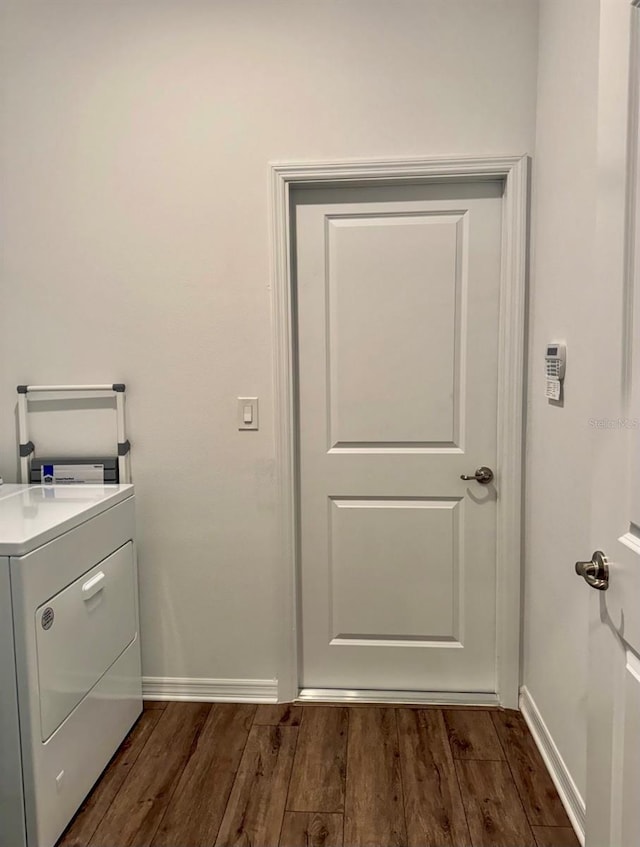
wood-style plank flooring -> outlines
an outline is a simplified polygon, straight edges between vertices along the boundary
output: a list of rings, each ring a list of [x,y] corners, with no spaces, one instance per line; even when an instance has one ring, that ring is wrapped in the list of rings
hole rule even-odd
[[[61,839],[58,847],[413,847],[578,847],[578,841],[521,714],[497,709],[436,708],[323,705],[254,705],[146,702],[144,712]]]

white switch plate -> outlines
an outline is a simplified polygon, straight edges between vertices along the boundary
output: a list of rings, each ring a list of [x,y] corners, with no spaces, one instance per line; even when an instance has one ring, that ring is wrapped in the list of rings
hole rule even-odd
[[[258,430],[259,426],[258,413],[258,397],[238,397],[237,414],[238,430]],[[250,417],[249,422],[245,419]]]

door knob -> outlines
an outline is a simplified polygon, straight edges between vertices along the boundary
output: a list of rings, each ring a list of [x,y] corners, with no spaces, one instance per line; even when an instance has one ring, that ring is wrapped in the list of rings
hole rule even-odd
[[[592,560],[587,562],[576,562],[575,567],[576,574],[583,577],[588,584],[595,589],[603,591],[608,589],[609,585],[609,577],[608,558],[600,551],[595,551],[592,556]]]
[[[482,466],[477,468],[474,475],[462,475],[459,477],[463,480],[474,480],[482,484],[488,484],[494,479],[494,472],[488,467]]]

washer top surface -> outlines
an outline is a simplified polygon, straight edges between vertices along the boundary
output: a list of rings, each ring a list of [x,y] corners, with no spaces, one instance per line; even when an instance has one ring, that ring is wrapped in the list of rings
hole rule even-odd
[[[6,485],[0,486],[0,556],[22,556],[86,521],[103,511],[134,495],[134,486],[130,484],[115,485],[68,485],[64,486]]]
[[[12,496],[23,491],[27,486],[20,484],[4,484],[0,486],[0,500],[1,500],[7,497]]]

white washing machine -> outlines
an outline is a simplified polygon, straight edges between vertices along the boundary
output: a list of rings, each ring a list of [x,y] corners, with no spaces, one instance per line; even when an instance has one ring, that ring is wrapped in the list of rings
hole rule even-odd
[[[135,539],[134,492],[132,485],[18,486],[0,486],[0,847],[53,847],[82,802],[142,710]]]

